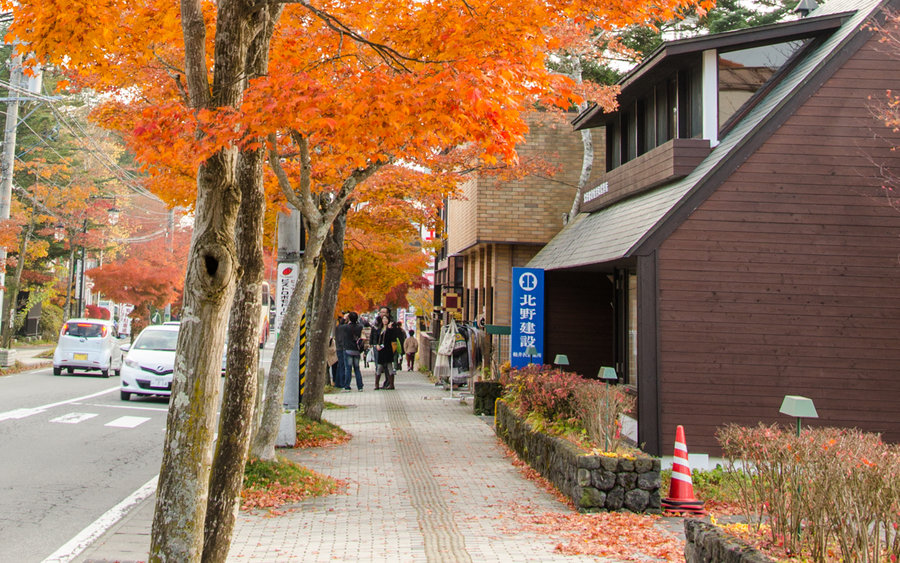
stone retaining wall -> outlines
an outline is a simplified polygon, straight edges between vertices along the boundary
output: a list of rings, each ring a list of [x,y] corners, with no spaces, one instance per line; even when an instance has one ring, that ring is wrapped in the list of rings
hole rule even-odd
[[[759,551],[745,544],[716,526],[704,521],[689,518],[684,521],[685,536],[686,540],[684,552],[686,563],[774,563],[772,560]]]
[[[622,458],[598,455],[586,455],[573,444],[565,440],[534,431],[528,423],[521,419],[502,401],[497,401],[495,413],[495,430],[502,440],[533,468],[554,484],[559,491],[572,500],[581,512],[612,511],[626,509],[635,512],[660,513],[660,459],[647,456],[632,458]]]

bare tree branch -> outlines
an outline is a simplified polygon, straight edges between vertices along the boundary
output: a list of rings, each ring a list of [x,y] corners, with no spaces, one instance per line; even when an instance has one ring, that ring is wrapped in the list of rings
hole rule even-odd
[[[299,4],[308,10],[332,30],[340,34],[342,38],[345,34],[358,43],[369,47],[386,63],[395,70],[402,72],[412,72],[406,63],[442,64],[453,62],[452,60],[427,60],[402,54],[395,49],[385,44],[372,41],[352,29],[336,17],[315,7],[307,0],[272,0],[282,4]]]

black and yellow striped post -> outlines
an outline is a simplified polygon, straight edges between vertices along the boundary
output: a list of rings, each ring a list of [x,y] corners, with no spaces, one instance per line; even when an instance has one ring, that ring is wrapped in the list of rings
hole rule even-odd
[[[305,314],[301,317],[298,342],[299,344],[299,360],[298,364],[299,368],[299,396],[298,405],[302,403],[302,399],[305,387],[306,373],[306,341],[307,337],[306,324],[306,317]]]

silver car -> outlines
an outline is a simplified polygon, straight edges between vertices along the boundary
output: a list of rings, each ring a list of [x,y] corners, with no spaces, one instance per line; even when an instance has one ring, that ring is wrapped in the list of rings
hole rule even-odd
[[[117,376],[121,368],[122,357],[117,336],[115,323],[110,320],[78,318],[70,320],[63,324],[53,359],[53,375],[60,375],[65,368],[70,375],[76,371],[99,371],[103,377],[109,377],[112,370]]]

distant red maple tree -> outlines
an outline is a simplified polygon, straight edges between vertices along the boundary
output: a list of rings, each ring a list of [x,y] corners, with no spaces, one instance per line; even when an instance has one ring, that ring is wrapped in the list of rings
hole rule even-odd
[[[86,275],[94,281],[95,288],[109,298],[117,302],[133,304],[135,308],[131,315],[132,319],[145,319],[149,317],[151,307],[161,308],[179,300],[184,282],[189,233],[182,231],[176,231],[176,240],[170,245],[166,237],[130,245],[121,259],[87,271]]]

